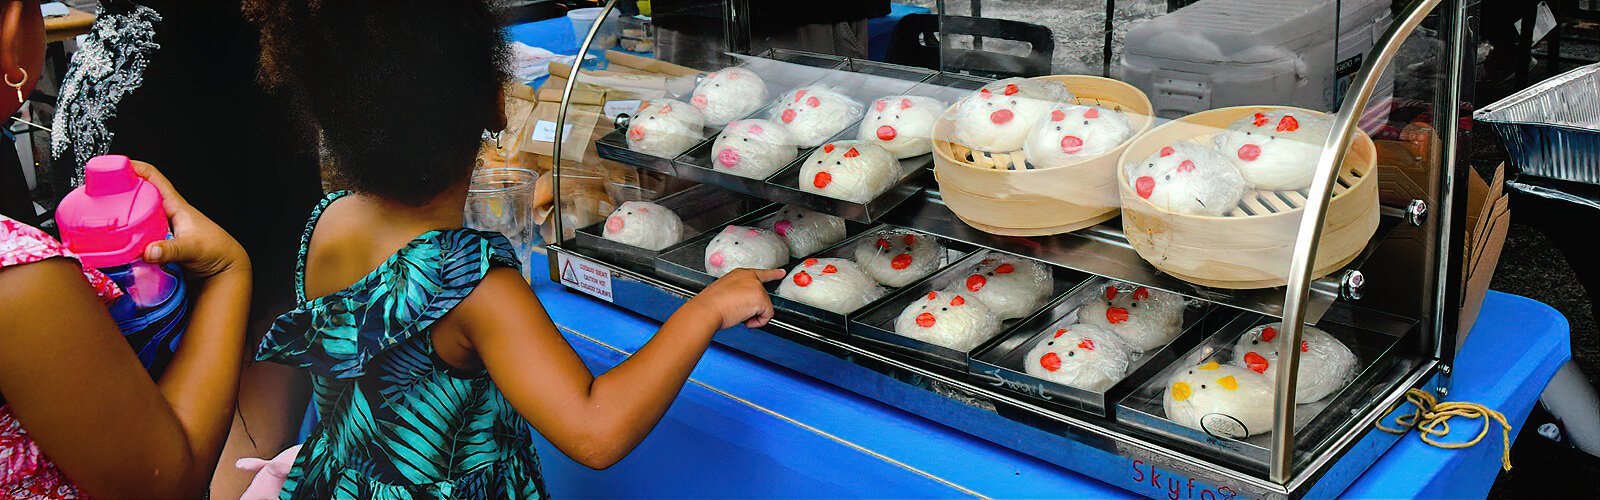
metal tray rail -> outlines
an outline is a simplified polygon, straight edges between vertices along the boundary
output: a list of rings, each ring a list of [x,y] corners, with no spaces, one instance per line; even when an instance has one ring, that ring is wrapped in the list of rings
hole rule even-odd
[[[1079,231],[1052,236],[1027,238],[1002,236],[983,232],[964,223],[945,205],[937,190],[931,189],[905,203],[882,221],[946,236],[976,245],[1002,250],[1088,273],[1146,286],[1269,316],[1282,316],[1284,287],[1253,290],[1233,290],[1208,287],[1187,282],[1161,272],[1142,259],[1128,243],[1121,229],[1120,219],[1114,219]],[[1314,324],[1334,302],[1344,298],[1344,280],[1351,271],[1358,271],[1367,258],[1404,219],[1399,211],[1384,207],[1378,229],[1365,250],[1341,271],[1314,282],[1307,317]],[[1372,277],[1363,277],[1367,285],[1371,285]]]

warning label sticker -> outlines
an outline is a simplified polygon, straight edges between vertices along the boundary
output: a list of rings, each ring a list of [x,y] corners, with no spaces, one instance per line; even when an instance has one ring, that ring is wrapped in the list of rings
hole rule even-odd
[[[569,287],[609,302],[613,302],[612,278],[610,270],[592,261],[563,252],[558,252],[558,265],[560,269],[560,282]]]

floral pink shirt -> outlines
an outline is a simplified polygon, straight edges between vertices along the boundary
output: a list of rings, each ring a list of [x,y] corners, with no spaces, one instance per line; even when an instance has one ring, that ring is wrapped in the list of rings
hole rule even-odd
[[[43,499],[84,497],[36,445],[7,406],[0,406],[0,499]],[[0,215],[0,268],[28,264],[56,257],[75,258],[61,243],[35,228]],[[107,305],[122,296],[122,292],[111,279],[94,269],[84,268],[83,275]]]

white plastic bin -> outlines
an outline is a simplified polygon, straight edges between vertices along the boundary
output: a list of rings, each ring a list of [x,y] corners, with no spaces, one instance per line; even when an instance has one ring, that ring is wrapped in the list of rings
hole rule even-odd
[[[1256,105],[1285,105],[1332,112],[1366,54],[1393,19],[1388,0],[1202,0],[1181,9],[1137,24],[1130,29],[1120,65],[1121,79],[1143,90],[1151,99],[1157,116],[1171,119],[1206,110],[1233,106]],[[1393,93],[1392,79],[1387,76],[1373,98],[1371,108],[1381,108]],[[1333,20],[1337,7],[1338,23]]]

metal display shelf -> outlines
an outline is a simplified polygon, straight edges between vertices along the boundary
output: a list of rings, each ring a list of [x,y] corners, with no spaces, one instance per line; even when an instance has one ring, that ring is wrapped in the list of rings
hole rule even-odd
[[[760,331],[737,327],[717,333],[717,342],[1056,465],[1156,498],[1219,499],[1246,498],[1315,498],[1336,496],[1404,434],[1391,433],[1396,417],[1412,413],[1403,396],[1409,389],[1447,390],[1456,341],[1460,255],[1465,189],[1454,182],[1456,132],[1467,1],[1417,0],[1395,11],[1394,22],[1358,63],[1317,165],[1305,206],[1285,287],[1237,291],[1198,285],[1159,272],[1130,246],[1117,219],[1072,233],[1032,238],[996,236],[967,226],[948,208],[931,180],[928,156],[904,160],[901,184],[868,203],[842,202],[794,190],[795,162],[763,179],[740,178],[710,167],[712,134],[674,159],[629,152],[620,130],[595,140],[600,158],[705,184],[663,202],[697,201],[683,242],[654,253],[625,248],[598,237],[597,227],[580,228],[577,238],[550,244],[550,279],[562,282],[560,263],[577,258],[610,272],[610,300],[621,307],[663,321],[712,279],[699,259],[723,224],[759,225],[784,202],[851,220],[846,239],[816,256],[846,256],[856,240],[884,228],[908,228],[946,242],[938,270],[844,315],[775,296],[779,316]],[[1368,111],[1382,75],[1413,31],[1442,3],[1447,7],[1431,18],[1446,50],[1444,62],[1430,73],[1401,77],[1423,81],[1405,89],[1426,94],[1434,107],[1420,114],[1442,131],[1432,151],[1417,153],[1416,163],[1429,169],[1400,184],[1417,188],[1385,198],[1377,231],[1363,251],[1340,272],[1312,280],[1310,265],[1318,244],[1337,165],[1342,164],[1358,120]],[[1287,345],[1299,345],[1306,324],[1325,329],[1352,349],[1357,363],[1346,386],[1316,403],[1295,404],[1300,349],[1290,349],[1272,366],[1272,431],[1234,438],[1179,426],[1164,416],[1163,394],[1176,370],[1232,354],[1233,343],[1250,327],[1280,320]],[[1103,287],[1111,279],[1181,294],[1196,304],[1185,312],[1178,340],[1142,355],[1112,387],[1100,392],[1079,390],[1030,377],[1019,368],[1023,355],[1055,326],[1073,319],[1093,287]],[[895,315],[915,298],[949,285],[975,262],[998,251],[1047,263],[1053,279],[1048,303],[1031,314],[1002,324],[997,335],[964,353],[899,336],[892,331]],[[820,77],[789,75],[782,89],[830,81],[860,101],[904,93],[959,98],[946,92],[976,88],[986,81],[953,73],[787,51],[770,51],[759,57],[738,56],[741,65],[775,62],[825,70]],[[724,2],[729,53],[749,52],[747,0]],[[558,145],[571,95],[580,76],[567,79],[557,123]],[[554,148],[555,190],[561,194],[562,148]],[[734,208],[703,206],[724,198],[738,200]],[[854,123],[833,138],[854,138]],[[587,48],[599,29],[598,23],[583,41]]]

